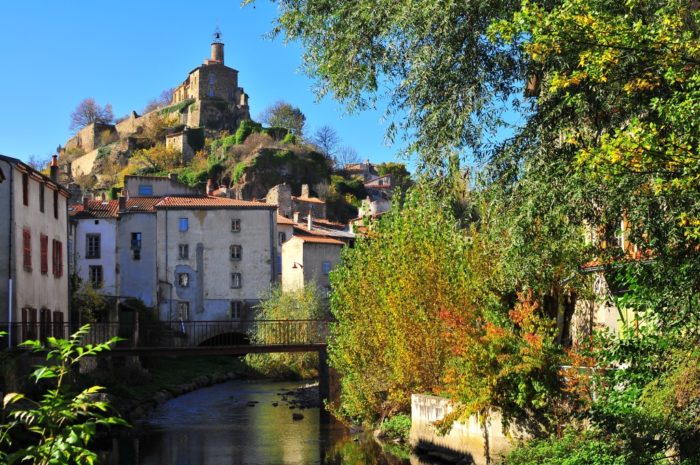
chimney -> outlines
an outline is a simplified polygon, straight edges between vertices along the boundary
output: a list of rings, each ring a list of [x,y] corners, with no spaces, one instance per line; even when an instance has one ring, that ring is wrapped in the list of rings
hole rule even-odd
[[[301,197],[309,197],[309,185],[307,184],[302,184],[301,189]]]
[[[294,223],[299,223],[299,212],[297,211],[296,210],[293,214],[293,219]]]
[[[119,195],[118,200],[119,211],[122,212],[126,210],[126,200],[127,200],[125,196],[120,196]]]
[[[311,231],[313,227],[312,220],[312,211],[310,207],[307,217],[308,223],[307,229],[308,228],[309,231]]]
[[[58,183],[58,171],[59,173],[58,160],[57,162],[58,157],[57,155],[53,155],[50,167],[50,176],[51,180],[57,183]]]
[[[206,193],[208,195],[212,195],[214,190],[214,186],[213,179],[209,178],[207,182]]]
[[[88,195],[84,193],[83,198],[83,208],[86,212],[88,210],[89,206],[89,201],[90,199]]]
[[[178,174],[176,173],[169,173],[169,177],[170,181],[177,182],[178,182]]]
[[[106,202],[106,195],[103,191],[101,194],[101,200],[102,202]]]

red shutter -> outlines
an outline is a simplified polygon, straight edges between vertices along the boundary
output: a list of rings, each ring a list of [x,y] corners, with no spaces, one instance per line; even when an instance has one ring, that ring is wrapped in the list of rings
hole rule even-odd
[[[32,271],[31,256],[31,235],[30,230],[24,228],[23,233],[23,264],[25,271]]]
[[[62,242],[58,241],[57,240],[58,260],[58,272],[57,277],[62,277],[63,275],[63,261],[62,246]]]
[[[41,262],[41,274],[48,274],[48,237],[42,234],[40,237]]]

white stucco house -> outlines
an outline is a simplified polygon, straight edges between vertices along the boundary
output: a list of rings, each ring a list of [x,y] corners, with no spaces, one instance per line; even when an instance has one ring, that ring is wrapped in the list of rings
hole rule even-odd
[[[67,255],[68,233],[67,200],[70,194],[58,181],[58,170],[57,157],[53,157],[50,169],[51,176],[47,177],[19,160],[11,157],[0,155],[0,210],[4,221],[0,221],[0,327],[9,331],[8,344],[14,345],[23,339],[52,336],[62,337],[66,335],[63,323],[69,320],[69,285],[66,260]]]
[[[345,243],[329,237],[305,235],[295,235],[282,245],[282,291],[289,291],[299,289],[309,284],[314,284],[323,292],[328,292],[330,288],[329,273],[340,260],[341,250]]]
[[[277,279],[276,260],[277,250],[276,205],[209,196],[167,196],[155,205],[157,224],[157,260],[160,319],[164,321],[184,321],[243,320],[251,316],[252,308]]]

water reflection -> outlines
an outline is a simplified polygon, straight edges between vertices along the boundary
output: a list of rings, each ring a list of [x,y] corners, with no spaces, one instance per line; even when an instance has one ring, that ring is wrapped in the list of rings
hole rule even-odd
[[[144,424],[144,434],[138,438],[120,440],[108,460],[109,465],[378,465],[423,465],[416,459],[409,460],[406,453],[400,458],[385,453],[375,441],[350,436],[341,424],[334,422],[329,425],[321,425],[319,409],[293,410],[304,414],[303,420],[293,420],[291,409],[280,401],[279,393],[295,389],[300,383],[290,383],[233,381],[196,391],[172,400],[156,409]]]

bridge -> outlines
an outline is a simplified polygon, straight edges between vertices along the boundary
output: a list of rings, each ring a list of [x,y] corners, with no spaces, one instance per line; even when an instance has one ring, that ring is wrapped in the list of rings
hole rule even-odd
[[[141,321],[137,318],[132,321],[90,323],[89,332],[81,338],[82,345],[103,343],[115,337],[121,338],[109,351],[101,352],[99,356],[174,356],[197,355],[244,355],[252,353],[298,352],[319,352],[319,394],[322,404],[330,397],[330,377],[326,341],[328,335],[329,321],[325,320],[236,320],[214,321]],[[3,346],[9,348],[22,349],[21,343],[27,340],[45,340],[49,337],[67,338],[78,329],[78,325],[61,322],[39,321],[41,322],[0,323],[0,332],[6,331],[6,340],[0,339]],[[321,408],[321,422],[329,422],[329,415]]]
[[[82,339],[82,344],[94,344],[106,342],[114,337],[122,339],[105,355],[120,356],[149,355],[199,355],[218,354],[243,355],[251,353],[295,352],[325,351],[329,322],[325,320],[234,320],[212,321],[145,321],[136,319],[132,321],[90,323],[90,330]],[[21,343],[27,340],[44,340],[48,337],[66,338],[79,328],[75,324],[60,322],[38,322],[0,323],[0,331],[7,331],[5,347],[21,347]]]

